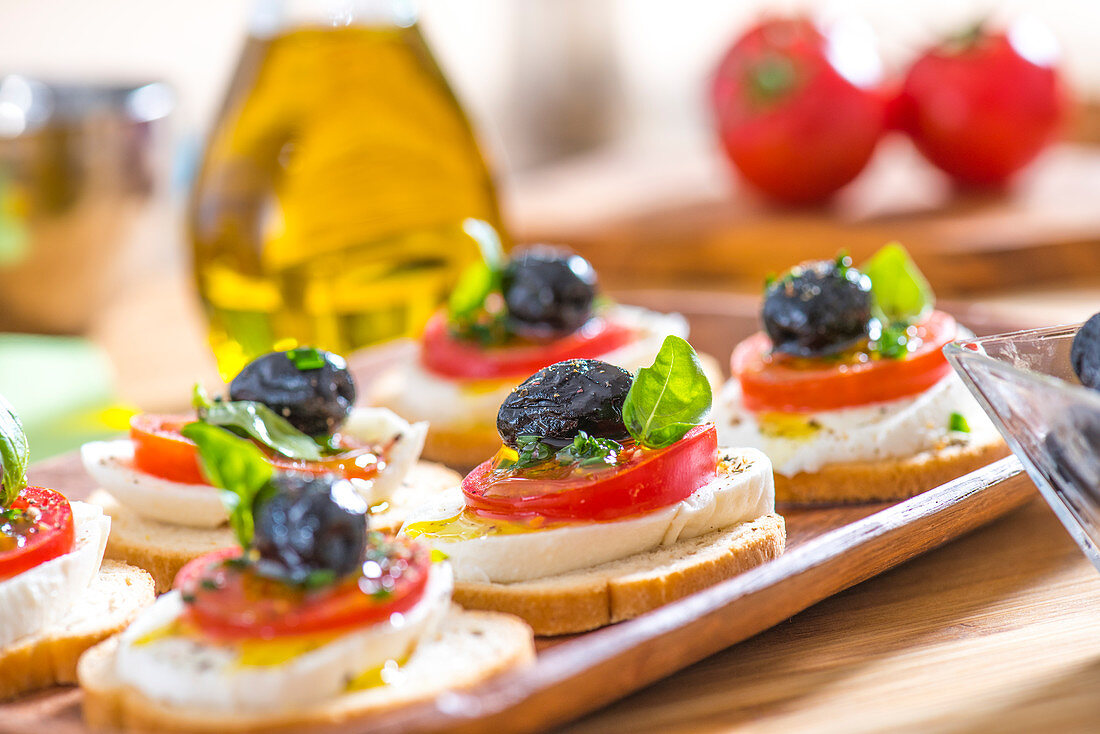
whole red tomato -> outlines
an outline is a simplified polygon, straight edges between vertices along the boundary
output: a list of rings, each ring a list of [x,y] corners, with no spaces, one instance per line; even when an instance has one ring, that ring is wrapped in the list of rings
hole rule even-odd
[[[824,31],[806,18],[773,18],[762,21],[742,36],[729,50],[719,64],[712,82],[711,99],[721,143],[733,164],[750,184],[774,199],[788,203],[809,203],[823,200],[853,179],[864,168],[885,128],[886,98],[877,88],[881,64],[870,33],[844,32],[841,26]]]
[[[1033,159],[1053,139],[1065,112],[1066,102],[1057,67],[1058,46],[1046,30],[1030,21],[1019,21],[1004,32],[990,32],[978,26],[927,51],[911,67],[905,79],[898,103],[900,124],[928,160],[964,185],[993,186],[1002,184]]]

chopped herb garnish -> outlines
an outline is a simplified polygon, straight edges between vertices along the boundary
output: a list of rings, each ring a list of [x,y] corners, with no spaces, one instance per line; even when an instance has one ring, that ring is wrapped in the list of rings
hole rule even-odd
[[[210,591],[215,591],[219,589],[218,585],[213,579],[209,578],[203,578],[200,582],[200,586],[204,589]]]
[[[970,433],[971,429],[964,415],[958,412],[952,412],[949,421],[949,430],[953,432]]]
[[[317,569],[309,572],[301,584],[308,589],[313,589],[325,587],[334,583],[337,577],[335,572],[331,569]]]
[[[550,459],[554,454],[554,448],[543,442],[539,436],[528,435],[522,435],[516,437],[518,457],[514,465],[515,468],[523,468],[542,463]]]
[[[622,444],[610,439],[589,436],[585,431],[579,431],[573,442],[557,452],[555,456],[558,462],[562,464],[569,464],[576,463],[582,466],[588,466],[605,463],[613,465],[619,453],[623,448]]]
[[[286,356],[294,365],[299,371],[307,371],[321,368],[327,363],[324,356],[318,349],[311,347],[300,347],[286,351]]]
[[[900,359],[908,355],[910,337],[908,325],[902,324],[891,324],[882,327],[880,336],[874,344],[873,349],[876,353],[887,359]]]

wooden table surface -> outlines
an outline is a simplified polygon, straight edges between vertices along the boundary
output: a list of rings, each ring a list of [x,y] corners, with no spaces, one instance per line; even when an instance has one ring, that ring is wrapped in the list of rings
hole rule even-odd
[[[1100,576],[1080,554],[1044,503],[1040,499],[990,526],[824,602],[769,631],[706,660],[564,729],[571,734],[607,732],[838,731],[1100,731]],[[192,381],[201,376],[213,384],[217,378],[204,345],[196,307],[182,278],[148,282],[121,301],[96,331],[96,337],[116,359],[123,396],[146,408],[174,408],[184,404]],[[982,301],[995,308],[1049,324],[1079,320],[1100,307],[1100,288],[1090,287],[1076,291],[1019,293]]]
[[[1100,731],[1100,576],[1078,551],[1045,504],[1039,498],[1000,521],[819,604],[767,632],[724,651],[565,728],[567,734],[595,734],[599,732],[693,732],[900,731],[929,732]]]

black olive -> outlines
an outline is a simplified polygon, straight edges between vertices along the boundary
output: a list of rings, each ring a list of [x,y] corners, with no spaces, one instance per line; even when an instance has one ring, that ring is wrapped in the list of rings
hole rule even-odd
[[[254,548],[259,552],[261,568],[275,568],[275,575],[294,583],[303,583],[315,572],[331,572],[337,578],[351,573],[360,567],[366,546],[368,523],[367,504],[349,481],[330,475],[309,475],[294,473],[278,473],[260,493],[261,498],[254,510]]]
[[[871,281],[867,276],[854,268],[838,266],[835,261],[812,261],[795,267],[767,288],[763,308],[764,327],[776,351],[799,356],[812,357],[838,353],[867,337],[872,315]]]
[[[319,350],[300,350],[310,355],[297,363],[291,358],[292,352],[273,352],[257,358],[247,365],[229,384],[229,399],[262,402],[290,422],[294,427],[311,436],[331,434],[344,423],[352,408],[356,397],[356,386],[343,358],[336,354]]]
[[[517,386],[502,403],[497,418],[497,429],[505,444],[514,448],[518,447],[517,436],[535,435],[551,446],[562,447],[571,442],[582,430],[595,437],[622,439],[628,436],[622,414],[624,401],[633,381],[631,373],[617,366],[594,359],[576,359],[560,362],[542,369]]]
[[[1100,312],[1089,318],[1078,331],[1073,340],[1071,350],[1071,363],[1074,371],[1083,385],[1096,389],[1100,389]]]
[[[544,245],[533,245],[514,251],[502,275],[502,288],[507,309],[506,326],[515,334],[534,339],[545,340],[572,333],[591,318],[593,302],[596,294],[596,274],[590,263],[582,257],[563,248]]]
[[[1091,406],[1072,405],[1051,427],[1044,439],[1045,447],[1052,460],[1054,470],[1066,480],[1091,497],[1096,501],[1100,501],[1100,417]]]

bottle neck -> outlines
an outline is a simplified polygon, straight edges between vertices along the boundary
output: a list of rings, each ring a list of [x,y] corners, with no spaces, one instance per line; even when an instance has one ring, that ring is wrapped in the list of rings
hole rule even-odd
[[[298,27],[306,26],[317,27],[377,26],[410,27],[417,21],[417,0],[256,0],[250,20],[250,33],[259,38],[268,37]]]

